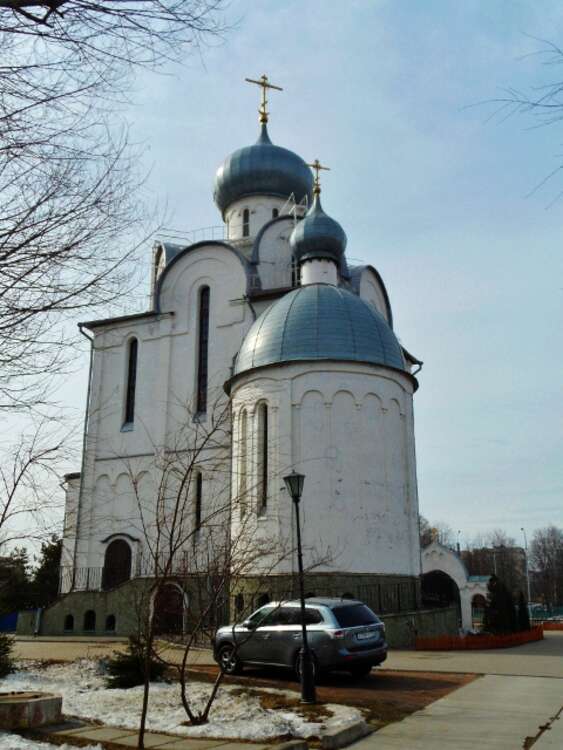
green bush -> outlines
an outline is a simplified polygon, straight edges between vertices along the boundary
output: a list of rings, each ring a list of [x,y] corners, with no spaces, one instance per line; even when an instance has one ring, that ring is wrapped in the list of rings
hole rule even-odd
[[[13,642],[11,637],[4,633],[0,633],[0,678],[4,677],[14,671],[14,665],[12,656]]]
[[[487,632],[495,634],[499,634],[516,632],[518,628],[516,609],[512,595],[507,587],[495,574],[489,578],[487,600],[484,615],[483,629]]]
[[[528,606],[522,591],[520,591],[518,602],[518,629],[521,631],[530,630],[530,620]]]
[[[146,643],[145,639],[131,635],[126,653],[115,652],[113,657],[108,660],[107,667],[106,687],[111,688],[128,688],[144,684],[145,674],[145,667]],[[166,666],[157,660],[151,655],[149,673],[150,681],[154,681],[160,678],[164,674]]]

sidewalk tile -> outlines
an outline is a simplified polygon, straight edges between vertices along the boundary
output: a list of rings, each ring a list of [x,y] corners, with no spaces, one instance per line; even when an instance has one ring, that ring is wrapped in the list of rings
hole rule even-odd
[[[166,742],[174,741],[174,736],[150,732],[146,732],[145,735],[144,742],[145,748],[154,748],[163,746]],[[114,743],[123,747],[130,747],[137,748],[138,733],[136,732],[126,737],[122,737]],[[193,744],[189,750],[195,750]]]
[[[111,727],[100,726],[98,727],[90,726],[79,729],[74,729],[57,732],[56,735],[62,737],[78,737],[84,739],[100,742],[115,742],[133,734],[131,730],[113,728]]]
[[[224,739],[218,738],[208,739],[204,738],[178,737],[174,739],[169,737],[167,742],[161,745],[155,746],[155,750],[211,750],[215,748],[223,748],[228,742]]]

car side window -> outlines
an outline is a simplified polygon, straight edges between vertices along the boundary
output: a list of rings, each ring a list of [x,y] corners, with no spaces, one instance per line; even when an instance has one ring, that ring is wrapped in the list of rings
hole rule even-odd
[[[310,608],[306,608],[305,613],[305,618],[306,624],[317,624],[323,622],[322,616],[319,610]]]
[[[301,626],[301,611],[299,607],[284,608],[284,622],[279,624],[284,624],[296,626]],[[321,614],[317,609],[305,608],[305,621],[306,625],[322,623],[323,619]]]
[[[253,614],[247,621],[251,622],[257,626],[255,627],[261,627],[267,625],[271,625],[271,622],[273,614],[277,609],[269,605],[268,607],[264,607]]]

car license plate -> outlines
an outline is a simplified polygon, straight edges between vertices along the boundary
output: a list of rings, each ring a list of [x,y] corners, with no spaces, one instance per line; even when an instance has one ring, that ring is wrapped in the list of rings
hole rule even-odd
[[[375,637],[375,633],[371,631],[367,631],[369,632],[364,632],[358,633],[356,637],[357,637],[358,640],[363,640]]]

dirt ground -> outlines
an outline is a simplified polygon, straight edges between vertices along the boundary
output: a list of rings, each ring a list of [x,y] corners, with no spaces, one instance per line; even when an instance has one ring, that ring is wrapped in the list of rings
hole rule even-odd
[[[376,669],[367,678],[357,679],[343,673],[335,673],[321,677],[317,686],[317,697],[321,703],[339,703],[358,707],[364,709],[368,721],[377,726],[400,720],[414,712],[447,695],[458,688],[475,680],[479,676],[472,674],[440,673],[436,672],[411,672]],[[296,681],[289,679],[286,672],[273,670],[245,670],[243,675],[224,678],[230,684],[237,684],[246,689],[257,689],[264,687],[290,690],[299,693],[300,687]],[[216,667],[207,666],[192,666],[189,671],[191,675],[200,679],[213,680],[217,672]]]

